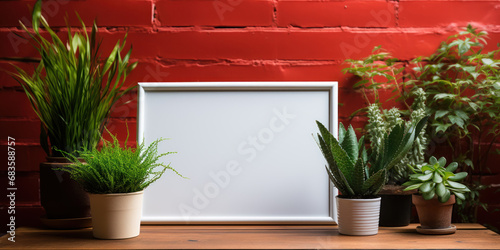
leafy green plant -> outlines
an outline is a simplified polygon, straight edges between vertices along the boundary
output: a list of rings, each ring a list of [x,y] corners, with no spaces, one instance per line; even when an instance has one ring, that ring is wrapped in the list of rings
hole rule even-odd
[[[402,89],[398,87],[403,83],[403,72],[405,69],[404,64],[394,57],[388,52],[381,48],[381,46],[375,46],[371,54],[360,60],[346,59],[345,62],[349,66],[341,70],[344,74],[349,73],[358,77],[358,81],[353,86],[354,89],[361,91],[367,105],[374,103],[379,105],[388,100],[380,100],[380,96],[379,91],[385,91],[389,90],[393,93],[396,93],[389,99],[393,99],[403,94]],[[362,108],[354,112],[351,116],[353,116],[361,112],[366,110],[366,108]],[[410,110],[410,105],[404,102],[406,110]]]
[[[469,173],[465,181],[472,191],[467,193],[468,200],[459,207],[460,214],[463,222],[475,222],[478,206],[487,209],[487,204],[479,202],[479,191],[485,189],[485,185],[481,184],[482,176],[489,171],[487,164],[488,157],[495,152],[495,143],[499,142],[500,132],[500,70],[499,49],[489,52],[483,50],[486,45],[487,31],[478,31],[470,25],[461,32],[448,38],[446,42],[442,43],[434,54],[428,57],[415,59],[413,62],[415,66],[408,76],[410,80],[405,83],[405,88],[409,87],[410,91],[416,88],[423,88],[429,98],[428,107],[431,113],[429,136],[444,138],[450,149],[452,159],[458,163],[460,169]],[[402,99],[410,98],[406,93]],[[473,172],[476,179],[472,178]]]
[[[406,126],[399,124],[390,130],[383,138],[381,142],[381,151],[374,151],[368,157],[364,144],[364,136],[358,140],[351,125],[347,130],[340,124],[338,140],[332,135],[324,125],[317,121],[317,123],[320,133],[317,134],[317,142],[328,164],[326,168],[331,180],[341,193],[341,197],[358,199],[375,197],[382,187],[386,180],[387,171],[403,158],[411,147],[415,138],[420,132],[426,122],[427,118],[424,118],[417,123]]]
[[[31,38],[32,45],[37,49],[41,57],[40,62],[32,75],[17,67],[17,73],[12,73],[23,88],[30,102],[33,109],[42,122],[40,141],[49,156],[61,156],[60,152],[51,148],[55,148],[70,152],[75,152],[84,148],[90,149],[95,148],[99,141],[112,106],[127,92],[131,90],[134,86],[121,90],[128,74],[136,67],[137,63],[129,63],[132,48],[122,58],[121,53],[125,46],[126,35],[123,42],[118,41],[107,58],[101,58],[99,49],[101,44],[97,39],[97,27],[94,21],[90,37],[87,32],[84,24],[81,20],[82,30],[73,34],[71,28],[68,23],[68,40],[65,44],[50,27],[47,22],[41,14],[42,1],[38,0],[34,7],[32,17],[33,35],[21,21],[21,26]],[[43,37],[41,25],[48,34],[51,40]]]
[[[452,173],[457,169],[458,165],[456,162],[452,162],[446,168],[446,159],[442,156],[438,161],[433,155],[429,160],[428,164],[414,166],[416,167],[409,166],[414,174],[410,175],[410,180],[402,185],[408,186],[404,191],[418,189],[420,193],[425,200],[429,200],[435,197],[442,203],[448,201],[452,193],[455,195],[457,203],[460,204],[465,198],[464,193],[471,191],[465,185],[458,182],[466,178],[467,174],[466,172]]]
[[[395,107],[388,109],[382,108],[383,101],[380,100],[379,90],[390,90],[397,95],[401,95],[401,88],[398,87],[402,82],[402,73],[405,68],[403,64],[379,46],[373,49],[372,54],[360,60],[347,59],[346,62],[349,66],[343,69],[343,73],[351,73],[359,78],[353,88],[361,91],[368,106],[354,112],[351,117],[358,114],[365,114],[369,120],[364,129],[373,151],[379,151],[382,139],[395,125],[405,123],[410,124],[427,116],[426,103],[426,93],[421,89],[417,89],[412,92],[413,103],[404,102],[405,109],[401,110]],[[388,173],[387,185],[400,185],[408,179],[411,170],[407,168],[408,164],[414,165],[421,164],[425,161],[425,150],[427,149],[429,141],[428,136],[425,132],[426,125],[415,140],[412,147],[408,152]],[[371,94],[374,98],[370,98]]]
[[[361,91],[367,103],[380,103],[387,100],[380,100],[378,91],[390,89],[394,93],[392,98],[401,102],[405,108],[402,112],[403,116],[409,117],[411,107],[408,103],[414,98],[413,94],[418,88],[423,89],[427,98],[427,112],[430,117],[426,132],[427,138],[432,139],[430,143],[446,143],[450,150],[446,150],[459,165],[459,169],[469,173],[464,182],[470,187],[471,191],[466,193],[467,199],[458,207],[462,222],[475,222],[478,207],[488,208],[486,204],[479,201],[479,191],[487,188],[482,182],[482,177],[489,172],[487,163],[492,154],[500,154],[497,148],[500,136],[500,68],[499,49],[486,53],[484,49],[487,43],[488,35],[486,31],[479,31],[470,25],[462,31],[442,43],[434,54],[428,57],[420,57],[408,63],[392,57],[389,53],[385,52],[378,47],[374,49],[373,54],[362,60],[347,60],[349,67],[343,70],[360,77],[359,81],[355,84],[355,88]],[[433,153],[434,148],[431,148],[429,154]],[[359,110],[352,114],[356,114],[364,110]],[[370,99],[372,92],[374,98]],[[473,173],[476,178],[472,178]]]
[[[88,150],[78,151],[76,155],[68,153],[63,153],[73,164],[66,168],[60,169],[70,173],[72,179],[78,182],[86,192],[95,194],[124,193],[137,192],[143,190],[162,176],[167,169],[174,171],[177,175],[182,176],[174,169],[169,165],[165,165],[158,160],[162,157],[176,152],[158,153],[158,144],[165,139],[156,140],[146,147],[143,141],[135,150],[125,144],[122,149],[117,138],[112,134],[113,143],[103,139],[103,146],[101,150],[95,148]],[[77,155],[82,158],[84,162],[81,162],[77,157]],[[160,170],[155,169],[160,168]]]

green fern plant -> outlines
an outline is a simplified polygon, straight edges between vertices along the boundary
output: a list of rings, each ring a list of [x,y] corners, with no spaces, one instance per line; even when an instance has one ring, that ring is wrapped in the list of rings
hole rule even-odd
[[[317,134],[316,141],[328,164],[326,169],[331,180],[341,193],[340,197],[357,199],[372,198],[376,196],[386,181],[387,172],[404,157],[411,147],[415,138],[421,131],[428,118],[423,118],[417,123],[406,126],[399,124],[390,130],[383,138],[380,145],[381,151],[374,151],[368,156],[367,151],[364,145],[364,136],[358,140],[352,126],[346,130],[340,122],[339,135],[338,140],[331,134],[325,126],[316,120],[320,133]]]
[[[158,160],[162,157],[176,152],[158,153],[158,144],[165,139],[156,140],[146,147],[143,141],[135,150],[125,144],[123,149],[115,135],[111,135],[113,142],[103,140],[103,146],[101,150],[94,149],[78,151],[76,155],[68,153],[63,153],[73,164],[68,167],[60,170],[69,172],[72,178],[80,184],[85,191],[95,194],[124,193],[137,192],[143,190],[162,176],[167,169],[174,171],[179,176],[184,177],[169,165],[165,165]],[[77,155],[82,158],[84,162],[81,162],[77,157]]]

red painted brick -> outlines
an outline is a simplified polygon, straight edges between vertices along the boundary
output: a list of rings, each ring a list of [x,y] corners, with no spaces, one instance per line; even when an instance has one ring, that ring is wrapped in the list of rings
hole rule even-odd
[[[39,171],[39,164],[45,161],[46,155],[41,146],[37,145],[23,145],[18,143],[15,145],[16,159],[16,172],[28,172],[30,171],[35,172]],[[7,146],[6,142],[2,142],[0,148],[3,152],[7,152]],[[1,158],[2,162],[7,162],[8,158],[7,159],[7,154],[2,154]],[[0,171],[5,171],[7,164],[3,164]]]
[[[16,204],[35,204],[40,202],[39,193],[39,172],[21,172],[15,171],[15,186],[13,186],[17,188],[15,199],[16,199]],[[1,171],[0,176],[4,181],[0,186],[2,188],[2,192],[8,192],[6,187],[13,187],[8,185],[7,178],[7,171]],[[2,205],[5,205],[6,199],[4,199],[5,195],[2,195]]]
[[[491,186],[491,188],[488,188],[484,190],[480,191],[480,201],[491,205],[500,205],[500,175],[491,175],[489,176],[484,176],[480,179],[482,184]]]
[[[364,98],[361,90],[354,90],[350,88],[346,87],[339,90],[339,103],[342,103],[342,106],[339,106],[339,117],[349,117],[355,112],[362,108],[364,108],[369,105]],[[383,103],[383,109],[390,109],[394,107],[401,109],[404,108],[403,104],[395,101],[396,100],[390,100]],[[387,100],[388,98],[393,96],[392,90],[379,89],[379,95],[381,100]],[[373,91],[367,91],[366,93],[370,101],[370,103],[374,103],[375,98]],[[356,114],[359,115],[364,115],[364,112]]]
[[[500,155],[495,153],[495,149],[500,149],[500,144],[493,144],[489,155],[486,162],[483,162],[483,165],[481,167],[477,166],[477,162],[479,155],[479,148],[476,140],[476,144],[474,148],[474,162],[476,165],[473,171],[474,174],[480,174],[480,173],[489,175],[494,174],[500,174],[500,167],[498,163],[500,160]],[[489,145],[486,140],[492,137],[488,135],[483,135],[483,143],[481,149],[481,155],[485,155],[484,154]],[[474,139],[478,139],[475,135],[477,133],[472,133],[474,134]],[[498,140],[500,138],[497,138],[497,142]]]
[[[357,59],[370,55],[373,47],[381,45],[398,58],[406,60],[419,56],[427,56],[433,53],[441,42],[454,32],[437,32],[433,30],[407,30],[389,29],[383,30],[349,29],[342,30],[338,29],[266,29],[262,28],[201,30],[194,30],[190,28],[163,28],[156,32],[130,32],[127,43],[133,45],[132,58],[152,58],[156,57],[172,59],[196,59],[201,60],[224,59],[263,59],[272,60],[276,59],[297,60],[343,60],[347,58]],[[11,42],[8,37],[9,31],[0,31],[0,56],[7,57],[36,57],[38,53],[28,44],[20,44],[15,41]],[[119,39],[123,39],[125,32],[112,32],[101,30],[99,35],[103,38],[102,53],[108,53]],[[496,45],[493,41],[500,40],[500,32],[490,32],[490,42],[486,50],[496,49]]]
[[[339,119],[342,118],[348,118],[354,112],[361,108],[365,108],[367,104],[363,101],[361,93],[353,90],[350,88],[339,88],[339,109],[338,107],[339,113]]]
[[[377,1],[304,1],[306,0],[296,1],[287,0],[283,1],[278,1],[277,8],[277,18],[278,26],[290,26],[288,25],[303,27],[332,27],[339,26],[362,27],[393,27],[396,25],[395,2]]]
[[[485,165],[485,169],[484,172],[491,174],[500,174],[500,164],[498,164],[500,161],[500,156],[499,154],[495,154],[495,149],[499,149],[500,151],[500,144],[496,144],[496,146],[493,146],[491,152],[491,153],[488,157],[487,161]],[[499,179],[500,181],[500,177],[499,175]]]
[[[28,226],[33,227],[41,227],[40,217],[44,214],[44,211],[40,204],[36,205],[30,204],[16,204],[16,213],[15,217],[16,221],[16,228]],[[8,206],[0,206],[0,221],[5,222],[1,224],[0,229],[3,233],[8,231],[6,224],[10,222],[8,219],[11,215],[8,214]],[[11,243],[14,244],[16,243]]]
[[[134,56],[141,58],[158,56],[162,58],[177,59],[246,59],[329,60],[343,60],[347,58],[357,59],[370,55],[373,47],[381,45],[399,59],[409,59],[419,56],[427,56],[433,53],[441,42],[447,38],[451,33],[437,33],[433,31],[404,31],[391,29],[385,30],[379,30],[349,29],[345,31],[338,29],[284,29],[276,30],[260,29],[216,30],[193,30],[163,29],[157,33],[149,34],[133,33],[129,34],[130,41],[134,46]],[[500,37],[500,33],[490,33],[491,42]],[[490,44],[489,49],[495,49],[495,45]],[[153,40],[158,42],[151,45]]]
[[[135,145],[135,143],[137,139],[136,133],[137,129],[136,119],[135,118],[131,119],[110,119],[107,125],[107,128],[111,134],[115,135],[122,144],[126,140],[127,136],[127,125],[128,127],[128,132],[129,136],[128,145],[131,146]],[[111,138],[107,132],[105,132],[103,136],[103,138],[109,141]]]
[[[496,228],[498,234],[499,231],[500,233],[500,205],[492,205],[494,206],[489,206],[488,211],[483,210],[485,209],[479,208],[478,210],[477,219],[478,217],[478,222],[484,225],[490,226]]]
[[[194,25],[207,26],[269,26],[273,24],[273,8],[272,1],[268,0],[245,1],[241,0],[216,0],[212,1],[196,0],[159,0],[156,5],[158,16],[162,26],[190,26]]]
[[[28,37],[27,33],[17,30],[10,30],[2,29],[0,32],[0,57],[18,57],[16,58],[25,57],[40,57],[36,49],[30,44],[29,40],[23,38]]]
[[[0,117],[26,117],[35,118],[36,116],[35,112],[34,112],[26,95],[23,91],[0,91],[0,107],[2,107],[0,110]]]
[[[40,55],[35,47],[30,42],[33,40],[24,38],[29,38],[29,36],[26,32],[15,29],[0,29],[0,57],[11,58],[23,58],[27,57],[40,59]],[[111,32],[101,28],[98,33],[97,40],[102,41],[102,45],[100,49],[101,57],[103,58],[107,57],[119,40],[122,41],[126,33],[127,32]],[[61,29],[63,30],[57,33],[60,38],[63,42],[67,41],[67,29]],[[47,32],[40,32],[46,39],[51,40]],[[128,42],[124,51],[123,56],[130,48],[130,42]],[[146,34],[141,32],[137,34]]]
[[[15,138],[17,142],[30,143],[39,143],[40,125],[40,121],[36,120],[0,120],[0,140],[6,140],[7,136]]]
[[[373,31],[367,34],[361,31],[321,30],[303,30],[299,29],[281,30],[248,29],[231,31],[224,30],[182,31],[174,31],[166,29],[154,34],[130,34],[131,41],[134,45],[136,56],[141,57],[152,57],[157,56],[174,59],[283,59],[294,60],[298,59],[317,60],[329,60],[368,56],[374,46],[382,44],[392,52],[403,58],[413,57],[417,55],[428,55],[432,53],[446,36],[432,33],[405,33],[397,31]],[[413,50],[409,50],[405,47],[410,41],[414,42]],[[151,47],[150,40],[158,41]]]
[[[42,13],[52,27],[62,26],[66,26],[65,17],[69,16],[70,25],[75,26],[81,26],[75,12],[77,12],[88,27],[96,18],[98,26],[152,26],[152,19],[153,11],[152,2],[148,0],[108,0],[104,1],[98,0],[71,1],[65,0],[49,0],[43,2],[42,9]],[[19,20],[22,20],[25,25],[31,24],[31,11],[36,1],[32,0],[28,1],[0,1],[0,16],[2,20],[0,27],[20,27]]]
[[[346,76],[340,72],[343,66],[333,62],[309,62],[287,61],[277,61],[273,60],[267,61],[248,61],[238,60],[233,62],[221,61],[188,61],[166,62],[141,62],[136,69],[130,76],[133,81],[142,82],[174,82],[179,81],[184,82],[195,81],[338,81],[342,84],[343,80]]]
[[[16,69],[9,63],[11,63],[31,74],[34,70],[36,66],[36,63],[32,63],[12,62],[0,61],[0,87],[3,88],[16,88],[20,90],[22,89],[20,84],[16,81],[14,77],[9,74],[8,72],[13,72],[17,73]]]
[[[112,108],[110,113],[110,117],[117,118],[135,118],[137,115],[137,91],[133,90],[121,97],[115,104]]]
[[[402,27],[422,27],[453,26],[465,26],[469,23],[481,24],[484,25],[500,25],[500,4],[496,1],[399,1],[399,25]]]

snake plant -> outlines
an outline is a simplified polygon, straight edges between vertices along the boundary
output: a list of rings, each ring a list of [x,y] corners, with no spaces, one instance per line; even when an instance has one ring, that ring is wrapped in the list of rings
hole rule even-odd
[[[375,151],[368,156],[367,151],[364,145],[364,136],[358,140],[352,126],[349,126],[347,131],[340,122],[338,141],[321,122],[316,121],[320,132],[317,135],[316,141],[328,164],[326,169],[330,179],[341,193],[340,197],[346,198],[359,199],[371,198],[375,197],[385,183],[387,176],[387,172],[405,156],[412,146],[415,139],[422,129],[428,118],[423,118],[417,123],[406,125],[399,124],[393,128],[381,139],[380,150]]]
[[[429,200],[435,197],[442,203],[448,201],[452,193],[455,194],[457,203],[460,204],[465,198],[464,193],[470,192],[470,189],[465,185],[458,182],[466,178],[467,172],[452,173],[457,169],[458,165],[457,162],[452,162],[446,168],[446,159],[442,156],[438,161],[433,155],[429,160],[428,164],[414,166],[416,167],[409,166],[413,173],[410,176],[410,180],[402,185],[408,186],[404,191],[418,189],[420,193],[425,200]]]

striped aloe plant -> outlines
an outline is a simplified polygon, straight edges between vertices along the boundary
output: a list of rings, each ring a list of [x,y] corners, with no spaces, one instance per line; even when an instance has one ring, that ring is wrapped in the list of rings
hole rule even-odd
[[[421,131],[428,118],[423,118],[419,122],[408,125],[398,125],[393,128],[382,138],[381,149],[368,156],[364,143],[364,136],[358,140],[352,126],[349,126],[347,131],[340,122],[338,140],[331,134],[325,126],[316,120],[320,132],[317,136],[317,142],[328,164],[326,169],[331,180],[341,193],[341,197],[358,199],[375,197],[386,181],[388,171],[405,156],[410,149],[416,137]]]

